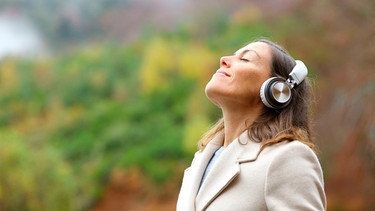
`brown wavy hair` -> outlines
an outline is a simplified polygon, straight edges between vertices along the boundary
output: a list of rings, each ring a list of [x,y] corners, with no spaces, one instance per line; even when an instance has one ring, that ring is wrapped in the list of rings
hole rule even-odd
[[[311,96],[311,86],[307,77],[306,79],[297,86],[292,89],[292,99],[289,105],[284,108],[278,110],[269,108],[264,105],[262,113],[258,117],[251,125],[247,125],[249,139],[262,144],[261,152],[265,147],[284,141],[290,141],[297,140],[305,144],[314,150],[314,145],[311,140],[310,120],[309,107]],[[268,44],[271,48],[271,59],[270,64],[272,77],[280,77],[286,80],[296,63],[294,59],[290,56],[286,50],[277,44],[267,39],[260,39],[253,42],[262,42]],[[222,117],[216,123],[201,139],[198,144],[198,149],[203,150],[210,140],[219,133],[224,130],[224,121]]]

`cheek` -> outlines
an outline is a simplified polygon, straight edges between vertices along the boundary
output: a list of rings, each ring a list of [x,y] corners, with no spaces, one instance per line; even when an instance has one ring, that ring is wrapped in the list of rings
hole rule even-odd
[[[262,77],[258,74],[250,74],[250,73],[248,74],[238,75],[238,84],[240,84],[254,88],[255,87],[261,83],[262,79]]]
[[[262,83],[268,78],[264,78],[262,75],[258,75],[254,74],[252,75],[247,75],[246,77],[242,77],[241,79],[242,81],[243,82],[238,84],[242,84],[243,87],[241,89],[243,90],[251,96],[257,97],[261,94],[259,94]]]

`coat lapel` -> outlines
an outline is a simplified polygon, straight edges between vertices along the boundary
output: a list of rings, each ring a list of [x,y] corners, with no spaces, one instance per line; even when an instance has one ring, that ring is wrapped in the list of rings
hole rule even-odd
[[[223,145],[224,135],[225,134],[221,133],[212,140],[209,143],[202,152],[198,152],[196,153],[190,168],[184,175],[184,180],[183,185],[181,190],[185,190],[179,194],[184,197],[183,201],[187,202],[183,206],[184,210],[195,210],[195,201],[201,180],[204,172],[208,163],[215,152],[219,148]]]
[[[208,175],[203,183],[199,192],[196,198],[196,210],[204,210],[226,187],[239,175],[240,171],[240,164],[246,162],[250,162],[256,160],[259,150],[261,145],[249,140],[247,133],[247,131],[245,131],[226,148],[222,153],[216,162]],[[210,156],[207,161],[208,162],[203,162],[200,168],[199,174],[197,174],[198,180],[200,180],[209,160],[218,147],[214,150],[209,152]],[[212,143],[210,142],[204,151],[206,151],[208,146]]]

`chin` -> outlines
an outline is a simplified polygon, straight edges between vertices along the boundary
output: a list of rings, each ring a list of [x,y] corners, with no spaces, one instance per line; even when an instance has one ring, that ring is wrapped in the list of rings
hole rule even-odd
[[[216,89],[215,85],[210,80],[209,84],[208,82],[205,88],[205,92],[206,96],[210,99],[211,96],[214,95],[215,92],[217,92]]]
[[[211,84],[207,84],[205,90],[206,97],[213,103],[219,107],[220,107],[218,103],[218,99],[220,99],[221,98],[223,94],[220,91],[220,90],[215,87],[210,85]]]

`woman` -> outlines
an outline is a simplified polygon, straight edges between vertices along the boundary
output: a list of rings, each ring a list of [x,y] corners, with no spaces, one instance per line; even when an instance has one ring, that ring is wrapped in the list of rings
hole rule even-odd
[[[325,210],[326,206],[322,170],[310,139],[310,128],[308,116],[309,92],[308,81],[303,79],[307,75],[307,70],[302,62],[297,63],[283,48],[268,40],[260,40],[251,43],[238,50],[234,55],[222,57],[220,61],[220,66],[207,85],[205,91],[208,98],[222,110],[223,117],[216,124],[199,142],[199,151],[195,154],[192,164],[185,172],[177,204],[177,210],[257,210]],[[269,78],[276,79],[273,85],[267,84]],[[269,94],[277,102],[268,101]],[[276,92],[281,85],[283,86],[279,93]]]

